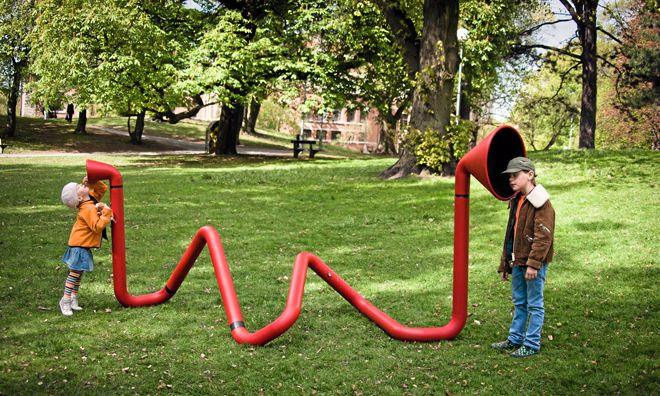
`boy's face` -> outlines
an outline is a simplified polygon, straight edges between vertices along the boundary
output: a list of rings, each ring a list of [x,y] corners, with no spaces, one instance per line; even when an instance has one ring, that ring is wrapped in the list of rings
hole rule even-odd
[[[526,194],[532,190],[534,186],[533,182],[534,178],[534,171],[520,171],[513,173],[509,174],[509,184],[514,192],[522,192]]]

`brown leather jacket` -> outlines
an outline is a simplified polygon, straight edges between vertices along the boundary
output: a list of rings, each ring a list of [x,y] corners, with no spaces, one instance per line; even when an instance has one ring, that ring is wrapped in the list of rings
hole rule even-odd
[[[514,239],[513,226],[519,195],[514,196],[509,202],[510,213],[505,236],[503,251],[498,272],[511,272],[511,266],[529,266],[539,270],[544,263],[552,262],[553,256],[553,247],[555,220],[555,211],[549,200],[549,196],[543,187],[539,185],[526,197],[521,207]]]

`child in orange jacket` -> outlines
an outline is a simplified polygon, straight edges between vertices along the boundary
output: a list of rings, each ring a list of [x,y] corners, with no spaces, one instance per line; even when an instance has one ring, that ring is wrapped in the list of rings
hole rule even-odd
[[[81,184],[75,183],[69,183],[62,188],[61,198],[63,203],[70,208],[77,209],[77,217],[72,229],[68,243],[68,247],[62,259],[70,270],[65,282],[64,294],[59,303],[62,314],[66,316],[71,316],[74,310],[81,310],[78,301],[78,293],[81,281],[82,275],[93,270],[93,257],[90,248],[100,248],[102,232],[112,219],[112,210],[100,201],[107,190],[107,186],[101,181],[90,183],[85,176]]]

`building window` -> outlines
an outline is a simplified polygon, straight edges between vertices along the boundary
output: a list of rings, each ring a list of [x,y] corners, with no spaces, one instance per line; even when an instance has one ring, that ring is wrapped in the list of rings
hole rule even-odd
[[[332,131],[331,134],[331,140],[339,140],[341,137],[341,132],[339,131]]]
[[[347,122],[356,122],[356,110],[350,110],[348,111],[347,112]]]
[[[333,120],[334,122],[338,122],[342,121],[341,116],[341,110],[337,110],[333,111]]]
[[[360,111],[359,118],[359,122],[363,123],[367,123],[368,119],[369,110],[367,109],[363,109],[361,110]]]

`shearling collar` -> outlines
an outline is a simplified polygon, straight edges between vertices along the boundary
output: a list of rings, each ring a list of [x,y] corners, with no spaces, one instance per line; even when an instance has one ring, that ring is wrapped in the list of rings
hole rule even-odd
[[[548,192],[543,186],[539,184],[528,194],[527,193],[526,199],[537,209],[544,205],[548,201],[550,197]]]

